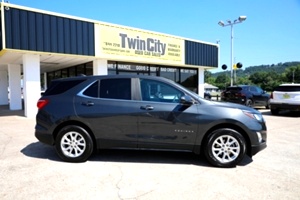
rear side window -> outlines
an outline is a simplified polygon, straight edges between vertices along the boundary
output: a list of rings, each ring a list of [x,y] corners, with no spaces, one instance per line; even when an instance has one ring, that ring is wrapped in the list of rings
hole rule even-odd
[[[240,87],[229,87],[228,86],[227,91],[237,91],[237,92],[242,90],[242,88]]]
[[[51,82],[50,86],[49,87],[45,92],[43,95],[43,96],[47,96],[60,94],[65,92],[86,80],[84,79],[80,79],[82,80],[78,80],[60,81],[55,81]]]
[[[275,90],[275,91],[288,92],[300,92],[300,86],[278,86]]]
[[[123,78],[121,79],[104,79],[100,81],[100,98],[117,99],[130,100],[131,98],[131,79],[129,78]]]
[[[97,81],[94,83],[86,89],[83,93],[83,95],[84,95],[97,98],[99,97],[99,81]]]

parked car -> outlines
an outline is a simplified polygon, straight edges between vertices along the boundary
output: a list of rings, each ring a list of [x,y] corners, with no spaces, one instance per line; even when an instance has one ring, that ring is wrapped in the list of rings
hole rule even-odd
[[[54,80],[37,103],[38,111],[36,118],[35,135],[38,140],[49,145],[54,145],[58,154],[62,160],[70,162],[84,162],[89,158],[95,149],[146,149],[190,151],[199,154],[203,152],[208,161],[214,166],[225,167],[237,166],[247,153],[251,157],[266,147],[267,131],[265,121],[261,113],[254,109],[242,105],[209,101],[202,98],[193,92],[170,80],[161,77],[130,75],[108,75],[106,76],[92,76],[67,78]]]
[[[204,94],[204,98],[208,100],[211,100],[211,94],[209,92],[205,91]]]
[[[294,111],[300,111],[300,84],[281,84],[280,86],[276,87],[274,91],[271,94],[270,104],[271,112],[274,116],[275,115],[279,114],[279,111],[283,110]]]
[[[259,87],[258,86],[246,85],[239,85],[235,86],[231,86],[226,88],[226,90],[221,93],[221,100],[223,101],[241,104],[245,105],[250,107],[263,106],[269,109],[270,101],[270,95],[263,90]]]

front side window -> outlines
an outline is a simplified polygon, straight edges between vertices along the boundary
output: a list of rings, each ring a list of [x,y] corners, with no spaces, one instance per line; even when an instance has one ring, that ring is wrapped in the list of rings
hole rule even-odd
[[[117,79],[104,79],[100,81],[100,98],[113,99],[117,99],[130,100],[131,98],[131,79],[129,78],[119,78],[121,79],[115,78]]]
[[[256,88],[257,92],[263,94],[264,92],[261,88],[257,87]]]
[[[184,93],[177,89],[165,83],[153,80],[145,79],[140,79],[140,85],[142,97],[142,100],[145,101],[165,102],[172,103],[178,103],[180,102],[180,98],[184,95]]]
[[[250,87],[250,91],[253,92],[258,92],[257,88],[255,87]]]

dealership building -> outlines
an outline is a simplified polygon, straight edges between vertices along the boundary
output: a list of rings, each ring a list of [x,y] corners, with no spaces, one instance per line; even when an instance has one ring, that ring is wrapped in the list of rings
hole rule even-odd
[[[218,68],[218,44],[210,43],[136,28],[113,24],[30,8],[2,2],[0,19],[1,23],[0,54],[0,105],[9,105],[9,110],[19,110],[24,109],[25,117],[35,117],[37,110],[36,104],[41,94],[41,90],[45,90],[53,79],[82,75],[133,74],[140,74],[166,77],[194,91],[203,97],[204,89],[204,70]]]

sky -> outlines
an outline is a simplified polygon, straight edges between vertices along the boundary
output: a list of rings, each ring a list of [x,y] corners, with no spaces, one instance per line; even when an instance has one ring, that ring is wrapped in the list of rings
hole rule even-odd
[[[300,0],[90,0],[86,1],[72,0],[10,0],[9,3],[28,7],[94,20],[142,29],[181,37],[189,39],[202,41],[212,43],[219,43],[220,60],[218,69],[211,70],[212,73],[222,71],[221,66],[225,64],[230,67],[231,57],[231,26],[222,27],[218,25],[219,20],[225,23],[229,20],[233,21],[241,16],[247,16],[246,20],[241,23],[233,25],[233,57],[235,62],[241,62],[243,65],[243,69],[250,66],[267,65],[296,61],[300,61]]]

